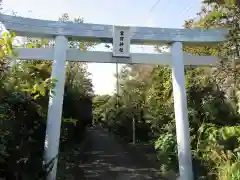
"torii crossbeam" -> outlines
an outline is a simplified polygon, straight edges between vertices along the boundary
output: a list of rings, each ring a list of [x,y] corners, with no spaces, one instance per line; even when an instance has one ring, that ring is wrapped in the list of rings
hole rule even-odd
[[[121,36],[131,41],[122,40],[120,44],[125,48],[119,48],[120,57],[114,57],[115,50],[113,53],[107,52],[82,52],[68,48],[68,40],[97,41],[107,43],[112,43],[116,46],[118,46],[116,38],[112,38],[119,36],[118,32],[122,32],[124,28],[119,27],[117,28],[110,25],[88,24],[84,23],[80,24],[69,22],[50,21],[11,16],[1,14],[0,17],[7,30],[15,31],[18,36],[55,38],[55,48],[18,49],[18,59],[23,60],[53,60],[52,73],[52,78],[58,79],[54,89],[55,95],[50,96],[48,111],[48,115],[45,146],[45,159],[47,163],[58,154],[61,120],[65,78],[65,66],[66,60],[71,61],[96,62],[103,63],[122,63],[129,64],[133,63],[150,64],[157,64],[170,65],[172,68],[173,92],[178,148],[180,180],[193,180],[192,164],[190,146],[190,141],[188,115],[184,73],[184,65],[216,65],[218,58],[209,56],[195,56],[183,52],[183,45],[214,45],[226,40],[227,30],[223,29],[212,29],[208,30],[198,29],[168,29],[140,27],[129,27],[125,34],[131,34],[131,37]],[[171,44],[171,53],[161,54],[148,54],[130,53],[129,46],[132,44]],[[53,169],[48,176],[48,180],[56,180],[57,159],[55,160]],[[119,31],[113,33],[114,29]]]

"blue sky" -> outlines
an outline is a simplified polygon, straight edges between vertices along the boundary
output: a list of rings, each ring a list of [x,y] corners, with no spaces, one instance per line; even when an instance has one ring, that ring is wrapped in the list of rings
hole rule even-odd
[[[201,0],[161,0],[152,12],[148,13],[152,7],[156,2],[156,0],[60,0],[3,0],[3,11],[7,14],[11,14],[13,10],[20,16],[53,20],[57,20],[60,15],[67,12],[72,17],[78,17],[80,16],[84,18],[84,22],[88,23],[136,26],[143,26],[169,28],[181,28],[183,25],[185,20],[195,16],[197,12],[199,12],[201,5]],[[95,92],[99,94],[111,93],[114,91],[116,82],[114,77],[115,69],[115,64],[89,64],[88,68],[92,75]],[[153,48],[132,47],[132,52],[151,52]],[[97,50],[106,50],[102,47],[97,47]]]

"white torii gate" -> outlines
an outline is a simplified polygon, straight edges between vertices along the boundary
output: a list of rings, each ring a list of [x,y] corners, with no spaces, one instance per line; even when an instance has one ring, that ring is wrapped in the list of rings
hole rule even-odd
[[[184,65],[216,65],[218,58],[209,56],[195,56],[183,52],[183,45],[213,45],[225,41],[228,30],[218,29],[205,30],[201,29],[167,29],[157,28],[135,27],[114,27],[110,25],[88,24],[84,23],[80,24],[68,22],[49,21],[11,16],[1,14],[0,19],[8,30],[16,32],[18,36],[25,36],[51,38],[55,38],[55,48],[38,48],[34,49],[18,48],[18,59],[23,60],[53,60],[52,71],[51,78],[56,78],[57,82],[54,89],[55,95],[51,96],[49,102],[47,123],[45,147],[45,157],[46,163],[58,155],[58,153],[63,100],[65,79],[65,67],[66,61],[96,62],[99,63],[152,64],[170,65],[172,69],[172,74],[174,103],[178,149],[180,180],[193,180],[192,164],[190,142],[188,115],[184,74]],[[109,52],[81,52],[75,49],[68,49],[68,38],[85,41],[94,40],[99,40],[104,43],[113,43],[113,53]],[[130,53],[130,44],[165,44],[171,44],[171,53],[161,54],[154,54]],[[47,179],[52,180],[56,180],[57,160],[56,159],[52,170]]]

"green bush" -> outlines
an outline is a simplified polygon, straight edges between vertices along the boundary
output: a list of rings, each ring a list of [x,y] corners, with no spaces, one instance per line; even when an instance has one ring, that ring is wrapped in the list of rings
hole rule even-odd
[[[155,141],[155,149],[157,150],[158,154],[158,159],[161,161],[162,165],[161,170],[164,172],[171,170],[177,171],[178,165],[176,162],[177,160],[177,143],[176,136],[172,134],[168,133],[158,136],[160,137]]]
[[[5,150],[4,152],[2,148],[1,159],[1,167],[2,171],[6,173],[5,175],[9,178],[13,178],[17,176],[26,176],[21,173],[27,174],[34,178],[37,172],[42,166],[42,162],[45,132],[45,116],[42,116],[41,109],[38,104],[36,104],[35,100],[26,94],[14,92],[5,92],[1,91],[0,107],[1,113],[5,115],[0,119],[1,123],[0,129],[1,135],[1,145]]]
[[[13,180],[21,179],[28,180],[43,180],[46,176],[48,167],[43,164],[43,156],[48,102],[49,99],[48,94],[50,88],[54,87],[54,80],[50,78],[51,66],[51,62],[31,61],[23,61],[10,71],[8,66],[13,54],[12,49],[12,38],[15,36],[11,34],[5,34],[0,40],[0,125],[0,177]],[[91,121],[91,108],[88,112],[88,119],[79,115],[84,114],[85,109],[72,108],[72,105],[80,103],[84,104],[84,98],[90,102],[88,109],[91,105],[91,99],[88,93],[91,89],[91,82],[87,80],[87,75],[85,71],[79,73],[77,78],[78,80],[80,75],[82,79],[87,81],[87,83],[83,85],[78,81],[73,81],[73,77],[67,74],[68,80],[65,87],[69,89],[65,94],[65,104],[67,104],[63,109],[63,121],[61,139],[60,144],[64,145],[67,144],[76,143],[75,139],[81,142],[85,126],[87,121]],[[83,92],[78,89],[88,85],[89,88]],[[43,40],[37,40],[41,48]],[[51,163],[46,165],[51,167]]]
[[[240,180],[240,164],[238,159],[238,162],[233,163],[225,162],[225,164],[221,167],[217,168],[219,169],[219,175],[218,173],[219,179],[220,180]]]

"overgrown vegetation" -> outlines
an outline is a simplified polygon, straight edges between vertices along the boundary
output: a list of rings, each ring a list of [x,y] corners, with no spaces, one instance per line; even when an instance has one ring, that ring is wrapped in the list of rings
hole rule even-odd
[[[227,42],[215,47],[183,47],[186,52],[201,55],[218,55],[223,59],[217,68],[207,67],[185,67],[186,81],[193,162],[195,179],[230,180],[240,180],[240,104],[239,61],[240,57],[239,52],[239,9],[234,1],[215,1],[205,0],[201,11],[197,17],[184,23],[186,28],[199,28],[226,27],[231,29]],[[9,66],[13,52],[13,39],[15,35],[6,33],[0,40],[0,124],[0,131],[1,135],[0,144],[0,177],[11,179],[44,179],[45,173],[42,165],[43,149],[48,101],[48,92],[54,86],[55,80],[50,78],[51,70],[51,62],[31,61],[18,62],[11,70]],[[108,127],[110,131],[114,132],[124,138],[128,142],[132,141],[132,123],[135,119],[136,138],[138,144],[147,143],[157,150],[152,152],[148,148],[146,153],[155,153],[161,164],[160,170],[166,174],[178,174],[177,149],[172,91],[171,72],[170,67],[138,65],[126,65],[121,71],[119,79],[120,85],[120,94],[111,96],[107,95],[101,96],[95,95],[93,99],[94,117],[95,123]],[[79,150],[77,144],[81,142],[86,124],[91,120],[91,99],[93,95],[92,85],[85,64],[75,63],[69,63],[67,69],[67,75],[64,100],[60,150],[60,169],[65,171],[63,179],[69,179],[81,170],[77,167],[71,171],[71,167],[78,166],[73,159],[78,156]],[[26,47],[33,48],[55,46],[49,40],[28,38]],[[69,47],[85,51],[96,44],[94,43],[85,43],[77,41],[70,41]],[[65,14],[58,20],[69,21],[69,15]],[[68,148],[74,148],[73,154],[66,153]],[[82,23],[82,19],[76,18],[75,23]],[[115,101],[117,96],[120,101]]]
[[[235,5],[234,1],[204,1],[202,10],[197,17],[185,23],[186,28],[200,28],[225,27],[230,28],[229,39],[226,43],[213,47],[184,47],[184,51],[200,55],[218,55],[223,59],[218,67],[185,67],[188,104],[188,111],[190,124],[191,144],[195,179],[240,180],[240,113],[240,94],[239,43],[239,23],[240,21],[239,10]],[[138,65],[126,65],[121,71],[119,76],[120,88],[120,94],[112,96],[95,96],[93,101],[94,105],[94,115],[95,121],[107,126],[110,130],[123,137],[128,141],[132,141],[132,123],[134,118],[136,125],[136,137],[139,143],[149,143],[156,148],[157,155],[162,165],[160,169],[163,173],[170,174],[178,174],[177,149],[172,91],[171,72],[170,67]],[[119,96],[119,103],[116,107],[116,97]]]
[[[20,180],[45,179],[46,174],[46,170],[43,166],[43,153],[47,113],[49,95],[48,94],[49,90],[53,88],[56,80],[50,78],[51,74],[51,62],[33,61],[24,61],[18,62],[14,67],[10,67],[12,57],[17,56],[13,51],[13,40],[15,37],[15,33],[5,33],[0,40],[0,74],[0,124],[1,122],[0,131],[1,135],[0,144],[0,177],[13,180]],[[67,173],[66,168],[69,168],[71,162],[67,161],[68,157],[65,152],[72,148],[77,149],[76,145],[82,141],[85,127],[91,120],[91,100],[93,92],[91,80],[84,64],[76,63],[69,63],[67,69],[67,77],[65,87],[64,102],[62,124],[60,150],[60,157],[59,164],[64,163],[64,175],[63,180],[68,175],[73,175],[72,172]],[[49,40],[28,38],[27,42],[27,47],[34,48],[54,46]],[[84,43],[76,41],[71,41],[69,46],[81,50],[87,50],[86,48],[95,45],[92,43]],[[64,14],[60,20],[69,20],[68,15]],[[75,23],[81,23],[80,19],[75,19]],[[71,106],[78,103],[78,106]],[[61,179],[61,172],[59,176]],[[73,154],[70,155],[74,158]]]

